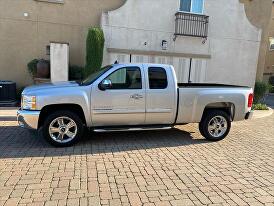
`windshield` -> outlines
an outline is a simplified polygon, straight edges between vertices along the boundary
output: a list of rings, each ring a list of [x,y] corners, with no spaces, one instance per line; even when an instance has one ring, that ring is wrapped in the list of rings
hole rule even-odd
[[[113,67],[111,65],[107,65],[109,66],[106,66],[102,68],[98,71],[89,75],[87,78],[82,81],[82,85],[87,85],[91,84],[103,74],[107,71]]]

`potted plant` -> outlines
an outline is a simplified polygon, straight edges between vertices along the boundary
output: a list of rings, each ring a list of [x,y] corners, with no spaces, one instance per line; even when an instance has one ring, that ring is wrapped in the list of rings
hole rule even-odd
[[[49,78],[50,76],[50,64],[48,60],[40,59],[37,64],[37,77],[42,78]]]
[[[33,78],[49,78],[50,76],[50,62],[48,60],[40,59],[34,59],[30,61],[27,66],[28,66],[28,70],[30,74],[31,74]]]

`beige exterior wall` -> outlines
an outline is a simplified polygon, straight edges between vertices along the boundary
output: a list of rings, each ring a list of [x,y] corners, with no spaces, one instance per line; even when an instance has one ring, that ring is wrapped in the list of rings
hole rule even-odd
[[[46,46],[52,41],[68,42],[70,46],[70,64],[84,65],[85,57],[85,42],[88,28],[96,25],[100,25],[100,18],[103,11],[115,9],[121,6],[125,0],[63,0],[64,4],[50,3],[33,0],[0,0],[0,80],[13,80],[20,86],[32,84],[32,80],[27,71],[27,63],[34,58],[50,58],[46,54]],[[24,13],[28,13],[28,17],[24,17]]]
[[[30,76],[27,72],[27,63],[34,58],[49,58],[46,54],[46,47],[52,41],[68,42],[70,46],[70,64],[84,65],[85,57],[85,41],[88,28],[100,24],[100,18],[103,11],[107,11],[118,8],[127,0],[63,0],[63,4],[50,3],[33,0],[0,0],[0,80],[13,80],[20,86],[32,84],[32,80]],[[249,19],[253,24],[261,28],[265,29],[269,18],[268,14],[270,10],[269,3],[271,0],[258,0],[239,0],[245,3],[246,7],[246,12]],[[259,64],[258,77],[262,76],[264,65],[264,56],[269,42],[264,41],[261,47]],[[28,17],[24,17],[24,13],[28,13]]]

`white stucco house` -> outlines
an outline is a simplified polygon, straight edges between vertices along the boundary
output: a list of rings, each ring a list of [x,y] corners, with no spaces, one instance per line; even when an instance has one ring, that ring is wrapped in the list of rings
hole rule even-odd
[[[163,63],[172,64],[175,68],[180,83],[192,82],[196,83],[205,82],[243,85],[254,86],[255,80],[261,36],[261,29],[257,28],[250,23],[246,16],[244,6],[239,0],[127,0],[125,4],[117,10],[102,13],[101,25],[104,31],[106,41],[105,45],[104,64],[109,64],[113,63],[117,60],[121,63],[139,63],[143,62],[148,63]]]

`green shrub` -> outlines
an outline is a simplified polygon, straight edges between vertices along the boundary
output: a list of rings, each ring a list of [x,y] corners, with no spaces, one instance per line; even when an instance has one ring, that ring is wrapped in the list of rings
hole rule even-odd
[[[274,76],[271,76],[269,79],[269,84],[273,86],[274,86]]]
[[[38,59],[34,59],[32,60],[27,64],[28,70],[28,71],[32,76],[36,76],[37,72],[37,65],[39,61]]]
[[[269,89],[269,93],[274,93],[274,86],[271,86],[270,91]]]
[[[270,87],[268,83],[262,82],[257,82],[255,83],[254,96],[254,102],[255,104],[260,102],[264,98],[265,94],[269,91]]]
[[[266,104],[256,103],[258,104],[253,104],[253,105],[252,109],[255,110],[269,110],[269,109]]]
[[[102,66],[103,56],[104,44],[105,40],[104,38],[104,34],[101,28],[95,27],[89,29],[86,41],[86,64],[84,74],[85,78],[86,77],[92,73],[96,72],[96,71],[100,70],[101,66]]]
[[[69,68],[69,80],[81,80],[83,79],[83,75],[84,69],[83,67],[74,65],[70,65]]]

